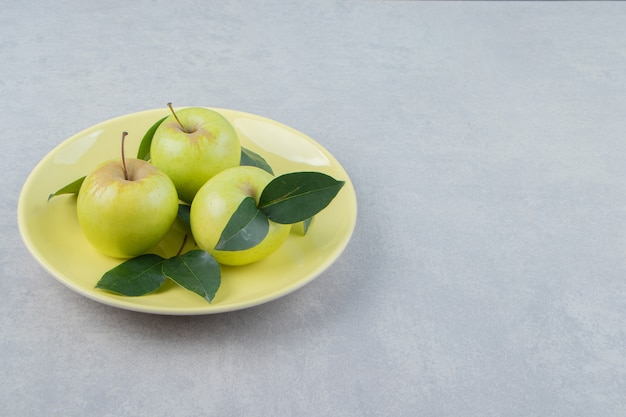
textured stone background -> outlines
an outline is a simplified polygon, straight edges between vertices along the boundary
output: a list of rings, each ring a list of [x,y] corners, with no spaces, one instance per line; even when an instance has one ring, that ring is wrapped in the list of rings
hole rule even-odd
[[[460,2],[429,3],[398,1],[294,2],[115,0],[104,2],[27,0],[4,5],[0,11],[1,190],[0,414],[7,416],[483,416],[624,416],[626,400],[626,3]],[[16,204],[22,184],[36,163],[62,140],[94,124],[119,115],[164,106],[169,100],[180,106],[201,105],[236,109],[269,117],[307,133],[332,152],[348,171],[358,193],[359,215],[354,237],[343,256],[326,272],[303,289],[271,303],[235,313],[197,317],[162,317],[115,309],[76,295],[41,269],[22,244],[16,221]]]

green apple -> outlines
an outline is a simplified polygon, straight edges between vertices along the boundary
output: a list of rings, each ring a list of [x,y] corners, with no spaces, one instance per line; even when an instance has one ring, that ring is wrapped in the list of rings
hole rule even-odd
[[[236,131],[226,118],[214,111],[206,108],[194,107],[186,108],[176,111],[168,104],[172,112],[171,116],[164,120],[155,132],[151,143],[150,152],[151,162],[165,172],[172,180],[176,187],[180,199],[190,204],[198,190],[209,179],[225,169],[240,165],[241,149],[239,138]]]
[[[265,238],[259,244],[248,249],[237,251],[222,251],[215,248],[226,225],[245,197],[253,197],[258,204],[259,198],[264,188],[274,177],[263,169],[251,166],[238,166],[221,172],[210,179],[199,190],[191,206],[190,221],[193,236],[198,246],[212,255],[220,263],[226,265],[242,265],[255,262],[268,256],[281,246],[289,234],[292,225],[276,223],[269,220],[269,230]]]
[[[167,175],[156,167],[145,161],[136,159],[125,159],[111,160],[102,164],[86,177],[80,188],[77,199],[77,214],[80,227],[91,244],[102,253],[116,258],[128,258],[140,255],[160,242],[170,229],[177,215],[178,207],[178,199],[175,186]]]

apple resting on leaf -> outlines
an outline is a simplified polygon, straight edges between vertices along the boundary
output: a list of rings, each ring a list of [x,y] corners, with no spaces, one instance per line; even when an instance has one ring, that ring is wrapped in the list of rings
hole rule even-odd
[[[84,179],[77,196],[77,215],[80,227],[91,244],[102,253],[113,257],[128,258],[140,255],[157,244],[167,234],[177,215],[178,209],[178,197],[174,185],[167,175],[156,167],[145,161],[131,158],[125,159],[123,155],[123,138],[122,140],[122,159],[109,161],[102,164]]]
[[[228,120],[218,113],[206,108],[195,107],[185,108],[174,113],[171,103],[167,103],[173,114],[162,122],[154,133],[150,147],[151,162],[165,172],[172,180],[178,192],[179,198],[187,203],[191,203],[198,190],[209,179],[225,169],[240,165],[241,147],[237,133]]]
[[[227,224],[244,199],[251,197],[257,205],[264,188],[274,177],[263,169],[250,166],[239,166],[224,171],[218,174],[205,183],[198,192],[191,206],[190,221],[193,236],[198,246],[212,255],[220,264],[229,265],[242,265],[252,263],[268,256],[281,246],[288,236],[291,228],[291,224],[280,224],[269,220],[269,228],[265,237],[261,242],[248,249],[233,251],[215,249]]]

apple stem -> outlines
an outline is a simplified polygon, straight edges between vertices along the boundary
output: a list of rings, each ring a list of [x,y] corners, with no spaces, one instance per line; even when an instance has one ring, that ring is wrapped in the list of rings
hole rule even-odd
[[[188,236],[189,235],[185,234],[183,240],[183,241],[176,255],[176,256],[180,256],[185,245],[187,240]]]
[[[124,147],[125,139],[128,134],[125,130],[122,134],[122,142],[121,149],[122,161],[124,176],[125,180],[129,180],[128,172],[125,159],[125,154]]]
[[[166,104],[169,108],[175,119],[178,123],[183,131],[187,133],[192,133],[185,128],[177,116],[174,110],[171,102],[170,102]]]

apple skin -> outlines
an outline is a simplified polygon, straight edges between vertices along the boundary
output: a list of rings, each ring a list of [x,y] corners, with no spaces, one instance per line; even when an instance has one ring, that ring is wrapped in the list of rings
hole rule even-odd
[[[151,144],[150,154],[152,163],[166,173],[172,180],[176,187],[180,199],[190,204],[196,193],[207,180],[225,169],[240,165],[241,149],[238,134],[228,120],[218,113],[210,109],[198,107],[190,107],[175,111],[177,116],[185,130],[181,126],[173,115],[164,120],[155,132]]]
[[[192,233],[197,244],[200,248],[210,253],[222,265],[244,265],[258,261],[268,256],[281,246],[290,233],[291,225],[280,224],[270,221],[268,234],[262,242],[251,248],[239,251],[223,251],[215,249],[224,228],[244,198],[253,197],[257,203],[264,188],[274,177],[262,169],[251,166],[238,166],[221,172],[206,182],[198,192],[191,206],[190,219]]]
[[[177,215],[179,202],[174,184],[166,174],[148,162],[136,159],[126,159],[126,163],[129,180],[125,180],[122,160],[111,160],[102,164],[86,177],[79,191],[77,199],[77,213],[79,224],[88,241],[103,254],[118,258],[128,258],[140,255],[160,242],[170,229]]]

